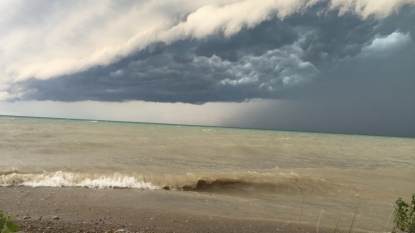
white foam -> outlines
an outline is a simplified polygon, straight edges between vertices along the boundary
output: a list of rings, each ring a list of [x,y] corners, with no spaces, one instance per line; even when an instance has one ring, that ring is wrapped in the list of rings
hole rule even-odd
[[[59,171],[53,173],[31,174],[23,174],[13,173],[0,176],[0,186],[10,186],[14,185],[36,187],[83,187],[103,189],[110,188],[123,188],[146,189],[152,190],[161,189],[161,187],[156,186],[149,182],[144,181],[131,176],[127,176],[117,173],[110,175],[103,175],[83,174]]]

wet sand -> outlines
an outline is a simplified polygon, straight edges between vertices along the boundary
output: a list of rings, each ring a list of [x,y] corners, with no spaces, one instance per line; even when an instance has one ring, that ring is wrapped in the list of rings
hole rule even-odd
[[[219,215],[207,215],[197,208],[193,211],[188,208],[182,208],[172,209],[168,207],[151,191],[118,190],[114,189],[102,190],[79,188],[40,188],[18,187],[1,187],[0,192],[0,210],[4,213],[18,216],[16,222],[23,232],[113,232],[120,229],[124,229],[133,232],[302,232],[316,232],[317,228],[315,224],[309,225],[304,223],[279,221],[278,216],[274,219],[243,218]],[[333,230],[320,227],[318,232],[332,232]]]

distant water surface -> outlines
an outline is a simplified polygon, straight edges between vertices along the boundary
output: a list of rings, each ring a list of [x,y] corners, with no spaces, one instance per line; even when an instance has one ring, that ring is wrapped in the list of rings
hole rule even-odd
[[[207,214],[225,214],[226,210],[234,208],[242,217],[277,218],[289,221],[300,218],[303,222],[316,222],[321,213],[326,213],[321,224],[335,222],[340,209],[353,213],[359,203],[364,213],[359,227],[369,230],[378,224],[379,232],[391,213],[393,203],[398,197],[409,198],[415,191],[415,139],[273,131],[192,126],[130,123],[81,120],[49,119],[2,116],[0,120],[0,186],[64,187],[73,186],[95,188],[119,188],[139,190],[153,190],[155,195],[160,195],[161,201],[172,202],[183,202],[189,206],[194,206],[202,195],[210,200],[214,199],[218,208],[206,209]]]

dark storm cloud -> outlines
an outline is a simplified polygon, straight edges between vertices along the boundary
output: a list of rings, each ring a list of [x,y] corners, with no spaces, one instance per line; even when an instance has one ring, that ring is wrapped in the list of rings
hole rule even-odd
[[[250,56],[245,56],[234,62],[223,59],[215,55],[208,57],[194,55],[192,46],[196,46],[193,42],[183,41],[167,47],[156,48],[150,52],[143,52],[134,59],[125,59],[117,64],[104,68],[96,68],[80,74],[42,81],[32,79],[23,83],[19,83],[20,88],[23,84],[26,89],[33,90],[27,94],[26,98],[45,100],[52,99],[62,101],[97,100],[113,101],[134,100],[138,99],[147,101],[168,102],[202,103],[210,101],[242,101],[253,98],[276,98],[277,90],[301,82],[303,77],[315,75],[315,68],[311,65],[300,61],[298,57],[292,55],[295,51],[289,47],[268,52],[258,57]]]
[[[302,89],[306,90],[319,79],[329,80],[338,74],[329,72],[344,58],[353,58],[362,53],[362,48],[370,46],[375,38],[388,36],[395,32],[412,34],[414,29],[410,22],[414,20],[415,7],[407,7],[397,14],[381,20],[371,18],[363,19],[353,13],[347,13],[341,16],[335,11],[323,11],[328,7],[322,3],[304,12],[291,15],[283,20],[275,18],[264,22],[253,28],[245,28],[231,37],[226,37],[221,33],[198,40],[184,40],[168,45],[157,43],[112,65],[95,67],[85,72],[46,80],[32,79],[15,84],[13,88],[27,91],[21,98],[25,99],[70,101],[91,100],[116,101],[135,100],[162,102],[184,102],[189,103],[220,102],[239,102],[254,98],[275,99],[300,98],[304,95]],[[368,55],[367,60],[372,59]]]
[[[305,87],[297,89],[295,93],[289,93],[297,97],[289,100],[271,103],[257,111],[249,111],[242,113],[243,117],[236,117],[231,121],[225,123],[232,126],[248,126],[256,128],[295,130],[302,131],[360,134],[370,135],[415,137],[415,81],[414,77],[415,69],[414,63],[415,59],[415,44],[407,39],[399,44],[389,44],[392,48],[388,51],[371,51],[371,59],[367,60],[367,55],[360,55],[353,59],[349,58],[341,61],[330,73],[323,74],[325,77]]]
[[[248,16],[241,21],[232,22],[240,16],[235,9],[242,10],[254,1],[246,1],[226,7],[196,6],[166,14],[169,10],[147,1],[142,1],[155,9],[153,22],[170,22],[164,27],[150,30],[155,24],[139,26],[154,33],[148,37],[143,36],[134,41],[136,35],[144,35],[138,29],[122,23],[137,21],[138,15],[146,12],[132,6],[109,2],[104,9],[117,9],[109,11],[113,18],[108,18],[98,9],[85,7],[84,28],[78,21],[79,15],[68,17],[71,21],[58,24],[46,41],[40,35],[46,31],[30,31],[36,41],[25,43],[25,48],[37,47],[37,51],[28,49],[28,66],[7,66],[6,74],[16,75],[0,84],[0,99],[17,100],[48,100],[68,102],[91,100],[117,102],[133,100],[156,102],[203,104],[209,102],[241,102],[257,99],[278,100],[237,114],[221,124],[227,126],[283,129],[290,130],[399,136],[415,137],[415,6],[409,4],[387,17],[378,17],[391,11],[379,8],[379,14],[373,14],[329,7],[330,1],[323,1],[308,8],[297,10],[279,9],[278,13],[287,10],[286,17],[279,17],[266,11],[267,16],[258,20]],[[63,50],[46,52],[39,63],[30,63],[31,59],[50,45]],[[39,8],[27,7],[27,14],[32,14],[37,23],[44,21]],[[24,58],[22,54],[0,48],[7,55],[3,61]],[[212,19],[212,25],[197,21],[214,13],[223,13]],[[103,27],[120,15],[128,15],[125,19],[121,18],[116,27]],[[15,41],[25,41],[26,35],[19,35],[7,39],[9,44]],[[17,26],[32,23],[22,17],[10,25]],[[95,41],[99,44],[97,57],[90,56]],[[12,27],[1,28],[5,34],[13,32]],[[70,49],[64,50],[66,44],[77,50],[72,54]],[[98,35],[112,36],[107,42],[105,37],[94,39]],[[61,35],[68,32],[76,33],[77,37]],[[104,31],[96,30],[90,35],[88,31],[102,27]],[[71,7],[72,2],[68,1],[60,3]],[[49,8],[45,14],[53,14],[53,8]],[[235,34],[229,33],[228,29],[235,30]],[[39,41],[45,46],[36,47]],[[90,19],[91,9],[95,15]],[[123,44],[126,37],[130,43]],[[200,24],[207,27],[200,30]]]
[[[394,14],[387,18],[381,21],[378,27],[379,34],[384,36],[392,33],[398,30],[399,31],[405,33],[409,32],[413,40],[415,40],[415,28],[414,24],[415,20],[415,7],[404,7],[399,14]]]
[[[216,55],[224,59],[232,61],[236,61],[246,54],[250,54],[254,56],[259,56],[270,50],[276,49],[286,45],[290,45],[299,39],[299,34],[293,26],[285,21],[284,22],[278,19],[273,19],[262,23],[254,28],[249,30],[243,30],[237,34],[227,39],[223,34],[217,34],[209,37],[201,43],[199,43],[195,50],[195,55],[209,57]]]

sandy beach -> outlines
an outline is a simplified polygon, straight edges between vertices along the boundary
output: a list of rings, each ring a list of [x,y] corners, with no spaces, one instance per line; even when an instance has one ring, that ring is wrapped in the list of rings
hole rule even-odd
[[[209,216],[183,211],[169,211],[157,205],[152,208],[152,202],[146,197],[147,193],[137,196],[137,192],[122,190],[99,190],[80,188],[40,188],[18,187],[1,187],[0,192],[0,210],[7,214],[17,215],[16,223],[20,226],[22,232],[114,232],[120,229],[126,230],[122,232],[239,232],[316,232],[316,226],[295,222],[291,223],[278,220],[278,216],[273,220],[246,218],[237,218],[222,216]],[[328,232],[333,229],[320,228],[318,232]],[[148,199],[137,204],[137,198]]]

